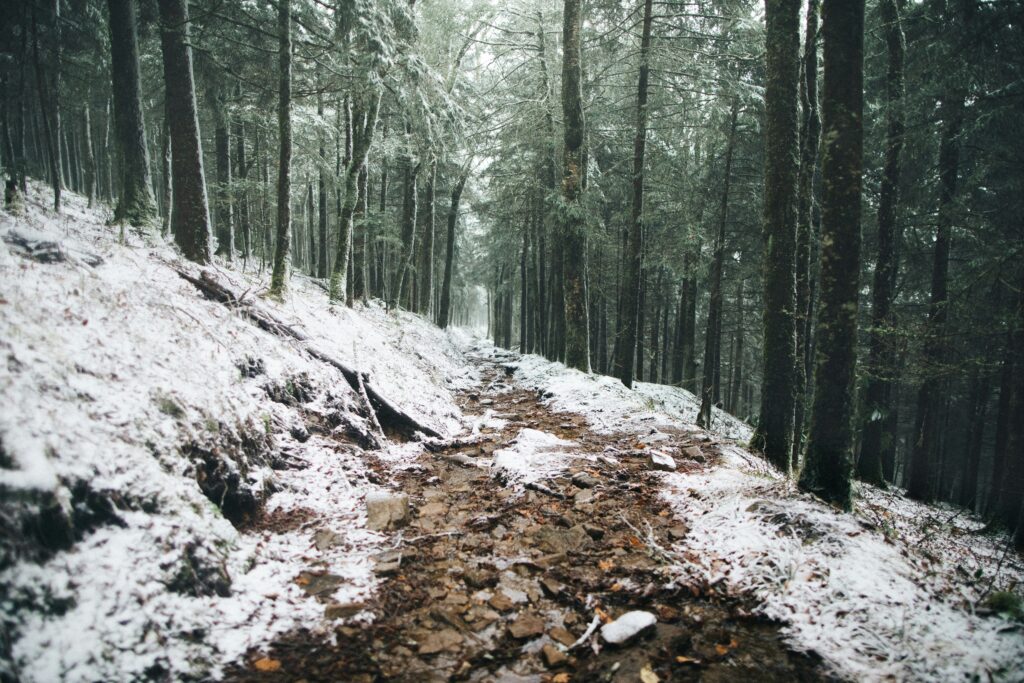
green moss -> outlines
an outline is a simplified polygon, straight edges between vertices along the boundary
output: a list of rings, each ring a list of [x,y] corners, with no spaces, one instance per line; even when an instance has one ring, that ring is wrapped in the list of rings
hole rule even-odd
[[[1024,600],[1018,595],[1010,591],[995,591],[985,599],[983,606],[1010,618],[1020,620],[1024,620]]]

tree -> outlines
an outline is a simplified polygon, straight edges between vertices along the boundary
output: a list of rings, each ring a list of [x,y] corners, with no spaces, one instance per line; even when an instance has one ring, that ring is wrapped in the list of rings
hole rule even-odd
[[[728,219],[729,193],[734,149],[735,145],[739,103],[734,99],[731,108],[728,140],[725,154],[724,171],[718,228],[715,242],[710,285],[710,299],[706,337],[700,407],[696,423],[703,428],[711,428],[712,408],[718,397],[722,315],[722,283],[726,230]]]
[[[622,307],[618,336],[622,345],[621,352],[616,355],[617,374],[625,386],[631,388],[634,377],[634,363],[637,344],[638,310],[638,299],[640,291],[643,254],[644,164],[647,133],[649,62],[652,22],[652,0],[644,0],[636,115],[636,129],[634,141],[632,185],[632,209],[621,289]]]
[[[905,127],[903,107],[904,87],[903,63],[905,43],[897,0],[881,0],[879,4],[888,56],[888,68],[886,78],[886,115],[887,125],[884,166],[879,200],[877,257],[873,285],[868,367],[860,454],[857,466],[858,477],[866,482],[879,484],[892,479],[896,436],[890,403],[895,360],[892,341],[886,338],[893,326],[892,307],[898,265],[896,261],[897,212],[899,200],[902,150]]]
[[[279,0],[278,12],[279,64],[278,117],[279,136],[280,140],[277,194],[277,240],[274,257],[270,291],[271,295],[280,297],[285,291],[289,274],[291,231],[291,168],[292,146],[291,109],[291,17],[290,0]]]
[[[452,283],[453,279],[456,231],[460,201],[468,176],[468,163],[452,189],[450,205],[447,217],[445,263],[437,322],[440,327],[446,328],[451,320]]]
[[[120,192],[114,214],[114,221],[126,223],[136,228],[147,228],[155,221],[156,205],[152,191],[149,156],[142,110],[139,60],[134,2],[130,0],[108,0],[113,102],[116,140],[120,154]]]
[[[193,76],[191,49],[189,39],[189,20],[187,0],[159,0],[165,93],[171,145],[173,206],[171,228],[177,243],[186,257],[199,263],[209,263],[212,259],[212,240]]]
[[[564,125],[562,196],[563,289],[565,325],[565,359],[566,365],[586,372],[590,372],[589,343],[589,327],[586,286],[587,246],[585,218],[581,202],[586,171],[583,149],[585,124],[582,100],[582,85],[580,35],[581,27],[581,0],[564,0],[563,39],[562,102]]]
[[[765,175],[764,208],[765,261],[763,370],[760,415],[751,445],[787,475],[791,469],[794,417],[795,363],[795,240],[796,222],[795,207],[798,164],[797,111],[800,0],[766,0]]]
[[[864,0],[825,3],[823,15],[824,73],[822,109],[824,138],[820,294],[816,326],[815,384],[805,465],[800,475],[800,487],[846,509],[852,506],[851,485],[856,343],[861,231],[861,196],[863,153],[863,60]]]

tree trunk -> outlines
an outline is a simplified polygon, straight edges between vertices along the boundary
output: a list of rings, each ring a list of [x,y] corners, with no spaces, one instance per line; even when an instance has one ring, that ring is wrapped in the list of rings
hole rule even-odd
[[[292,49],[291,30],[290,0],[278,0],[279,62],[279,96],[278,101],[279,157],[277,196],[277,242],[275,250],[270,291],[273,296],[281,297],[286,288],[289,277],[289,253],[291,238],[291,209],[290,204],[291,186],[292,129],[290,116],[291,110],[291,53]]]
[[[820,296],[816,327],[817,344],[814,393],[805,465],[800,476],[800,487],[846,509],[852,506],[851,478],[853,467],[852,451],[859,272],[862,168],[863,162],[863,48],[864,0],[825,3],[822,29],[824,48],[823,137],[825,142],[822,166],[823,179]]]
[[[402,291],[407,279],[407,272],[410,268],[415,246],[415,230],[417,210],[417,181],[420,165],[411,158],[406,160],[401,237],[401,242],[395,262],[395,269],[392,290],[389,297],[388,308],[394,308],[398,306],[402,296]]]
[[[59,213],[61,205],[62,179],[62,170],[59,134],[59,118],[52,112],[45,69],[39,54],[39,37],[35,10],[32,15],[33,55],[42,122],[43,133],[45,137],[46,153],[51,184],[54,191],[54,210]],[[58,17],[54,17],[55,25],[59,21]]]
[[[766,36],[767,82],[765,90],[765,125],[766,165],[764,198],[765,270],[763,368],[760,417],[751,445],[764,453],[767,459],[788,476],[791,470],[796,362],[795,335],[795,214],[798,138],[796,107],[798,86],[799,26],[800,0],[766,0]]]
[[[883,462],[892,460],[895,446],[895,437],[889,417],[895,359],[895,353],[887,333],[893,327],[892,304],[896,280],[897,212],[904,129],[903,99],[904,93],[903,64],[905,44],[897,0],[881,0],[880,8],[888,53],[888,66],[886,84],[887,126],[885,157],[879,202],[878,223],[878,252],[873,281],[871,323],[869,338],[869,354],[860,455],[857,470],[859,479],[879,485],[884,482]]]
[[[328,275],[328,218],[327,155],[325,139],[321,133],[319,143],[318,203],[319,211],[319,221],[318,226],[320,247],[317,255],[316,268],[316,276],[321,279],[326,279]],[[323,93],[317,95],[317,111],[319,118],[323,117],[324,112]]]
[[[245,128],[243,121],[239,118],[234,125],[234,133],[236,144],[236,152],[235,156],[237,172],[240,188],[238,195],[238,220],[242,242],[242,253],[243,265],[252,257],[252,233],[249,201],[250,195],[247,183],[248,175],[248,163],[246,153]]]
[[[643,242],[644,165],[647,130],[647,108],[652,15],[652,0],[644,0],[644,10],[640,48],[640,58],[633,158],[632,189],[632,210],[623,272],[621,314],[618,335],[620,352],[616,354],[616,374],[626,387],[632,387],[634,376],[634,356],[637,344],[638,320],[638,301],[642,268]]]
[[[140,73],[134,2],[130,0],[108,0],[111,41],[111,57],[113,105],[116,143],[120,152],[120,190],[113,220],[118,223],[126,223],[138,229],[148,227],[155,219],[156,207],[151,188],[150,164],[142,110]],[[172,101],[170,107],[180,104]],[[176,79],[180,74],[171,74]]]
[[[731,109],[729,132],[724,164],[724,175],[720,205],[719,222],[715,243],[710,282],[710,299],[704,356],[703,378],[700,409],[697,418],[697,425],[707,429],[711,427],[712,407],[717,402],[718,396],[716,376],[720,373],[720,358],[722,311],[722,281],[724,262],[726,227],[728,219],[729,195],[732,163],[735,144],[739,102],[734,98]]]
[[[468,177],[468,166],[462,173],[452,189],[450,206],[447,218],[447,226],[445,260],[445,264],[437,323],[440,327],[445,328],[449,325],[451,318],[451,308],[454,259],[458,213],[461,196]]]
[[[419,216],[422,227],[421,231],[423,239],[420,247],[418,301],[416,308],[418,313],[429,318],[434,282],[434,251],[435,229],[435,189],[437,160],[431,162],[428,173],[424,196],[424,206]]]
[[[84,179],[87,204],[89,208],[93,207],[96,196],[96,157],[92,139],[91,106],[88,93],[82,111],[82,124]]]
[[[187,0],[159,0],[164,77],[171,141],[173,199],[171,229],[179,246],[186,257],[198,263],[208,263],[212,258],[212,240],[193,76],[191,49],[189,41],[189,22]],[[149,187],[147,175],[146,191]]]
[[[731,385],[729,391],[729,411],[735,415],[741,415],[742,411],[738,408],[741,402],[741,390],[743,378],[744,348],[744,339],[743,322],[745,318],[744,311],[744,282],[742,278],[739,285],[737,309],[739,324],[739,328],[736,335],[736,347],[734,351],[733,367],[731,373]]]
[[[926,378],[919,389],[908,493],[910,497],[919,500],[930,500],[934,494],[932,487],[932,468],[938,453],[942,381],[937,373],[945,355],[945,331],[948,314],[948,274],[951,230],[959,168],[959,137],[963,119],[964,99],[961,94],[947,93],[942,102],[943,133],[940,144],[939,161],[940,194],[929,309],[925,335],[923,358]]]
[[[230,262],[235,252],[234,215],[231,191],[232,176],[229,129],[230,125],[224,98],[224,89],[219,85],[214,85],[209,94],[213,113],[216,174],[215,232],[217,243],[216,253]],[[215,81],[224,77],[218,73],[213,76]]]
[[[581,200],[586,170],[583,166],[584,118],[582,98],[581,50],[580,43],[581,21],[581,0],[564,0],[562,98],[564,137],[562,196],[564,203],[562,251],[565,351],[565,362],[567,366],[586,372],[590,372],[589,345],[589,330],[586,287],[587,245],[586,227]]]
[[[811,313],[810,253],[812,213],[814,201],[813,182],[818,154],[820,127],[818,108],[817,77],[818,73],[817,44],[819,0],[809,0],[806,17],[806,25],[800,94],[802,112],[800,142],[800,161],[798,179],[796,262],[796,308],[795,323],[797,360],[795,369],[793,462],[799,464],[806,421],[807,386],[810,380],[809,363],[807,362]]]

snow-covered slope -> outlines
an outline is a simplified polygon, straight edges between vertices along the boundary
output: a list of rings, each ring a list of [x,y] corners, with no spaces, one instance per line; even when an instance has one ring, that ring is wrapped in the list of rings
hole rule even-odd
[[[363,452],[343,434],[369,430],[362,403],[335,369],[308,356],[300,344],[270,335],[222,305],[206,300],[170,267],[181,263],[167,245],[144,245],[130,233],[122,245],[99,211],[86,209],[81,197],[69,196],[60,217],[43,208],[44,197],[33,186],[23,217],[0,211],[0,489],[0,617],[9,651],[0,651],[0,665],[25,681],[81,681],[216,675],[220,666],[280,631],[321,623],[325,606],[306,596],[295,578],[309,568],[343,578],[333,595],[340,602],[365,597],[374,585],[368,559],[383,537],[366,529],[361,497],[374,488]],[[452,399],[452,384],[474,379],[447,335],[414,316],[388,314],[378,308],[328,308],[323,291],[297,277],[286,303],[259,302],[311,338],[310,344],[371,375],[376,388],[391,401],[443,434],[461,430],[462,418]],[[218,265],[218,278],[257,300],[265,278]],[[240,532],[263,505],[286,526],[279,534]],[[332,544],[312,544],[315,529],[335,532]],[[52,252],[42,261],[26,256],[26,248]]]

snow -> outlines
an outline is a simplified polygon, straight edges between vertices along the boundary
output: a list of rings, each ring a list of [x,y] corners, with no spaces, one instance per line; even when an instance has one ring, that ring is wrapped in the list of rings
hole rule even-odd
[[[521,430],[510,443],[510,447],[496,450],[493,455],[492,467],[495,475],[514,488],[521,489],[523,485],[540,481],[559,474],[568,468],[573,457],[567,450],[576,445],[573,441],[565,440],[546,432],[527,428]]]
[[[51,499],[68,509],[81,487],[115,503],[117,522],[84,530],[73,546],[40,562],[0,556],[0,618],[12,641],[10,666],[22,681],[134,680],[151,676],[219,678],[225,665],[297,626],[327,633],[323,604],[305,594],[297,580],[301,571],[329,572],[343,578],[332,599],[343,602],[367,599],[376,586],[370,557],[383,547],[384,537],[365,528],[364,496],[376,488],[368,483],[366,455],[354,446],[315,434],[300,443],[289,432],[303,421],[297,407],[271,401],[265,388],[305,377],[316,399],[300,408],[311,416],[351,411],[359,402],[338,372],[310,358],[300,345],[269,335],[220,304],[207,301],[168,266],[180,262],[169,245],[145,244],[127,232],[123,245],[101,211],[86,209],[83,199],[69,193],[60,217],[47,210],[42,188],[32,184],[23,217],[0,212],[0,232],[59,242],[67,260],[45,264],[26,259],[5,242],[0,243],[0,439],[4,457],[2,501],[21,501],[30,508]],[[453,392],[478,380],[452,337],[413,315],[387,313],[379,307],[328,307],[324,293],[313,283],[298,276],[285,303],[259,302],[310,336],[311,344],[369,373],[379,392],[441,433],[456,433],[466,426],[453,400]],[[190,442],[217,454],[257,496],[270,491],[266,511],[300,520],[279,533],[238,531],[198,489],[195,465],[182,451]],[[222,570],[231,578],[230,596],[169,591],[176,575],[193,563]],[[243,436],[272,439],[272,449],[305,467],[272,470],[237,447]],[[212,267],[217,277],[255,298],[265,287],[267,274],[243,273],[222,264]],[[248,358],[263,361],[264,374],[245,378],[237,367]],[[335,531],[338,541],[320,550],[312,541],[315,531]],[[416,445],[389,455],[409,461],[420,454]],[[89,267],[88,254],[100,255],[102,264]]]
[[[641,632],[657,623],[657,619],[652,613],[643,611],[631,611],[624,614],[612,622],[601,627],[601,637],[610,644],[624,644]]]
[[[1019,557],[1008,557],[1006,535],[977,535],[984,521],[948,506],[930,506],[907,500],[900,491],[861,486],[855,512],[844,514],[800,492],[766,462],[722,438],[749,440],[750,427],[719,411],[713,424],[719,456],[713,467],[693,472],[659,472],[663,495],[691,531],[669,551],[677,558],[674,583],[754,599],[758,613],[784,624],[783,632],[794,649],[816,652],[837,677],[853,680],[956,680],[979,679],[1024,680],[1024,635],[1020,626],[999,616],[979,614],[976,606],[986,593],[1024,586],[1024,567]],[[660,449],[673,450],[672,430],[690,431],[699,406],[693,394],[677,388],[638,383],[632,392],[615,379],[582,373],[533,355],[514,362],[517,382],[540,392],[549,406],[558,411],[582,413],[597,431],[629,433]],[[494,352],[479,343],[472,353],[483,356]]]

